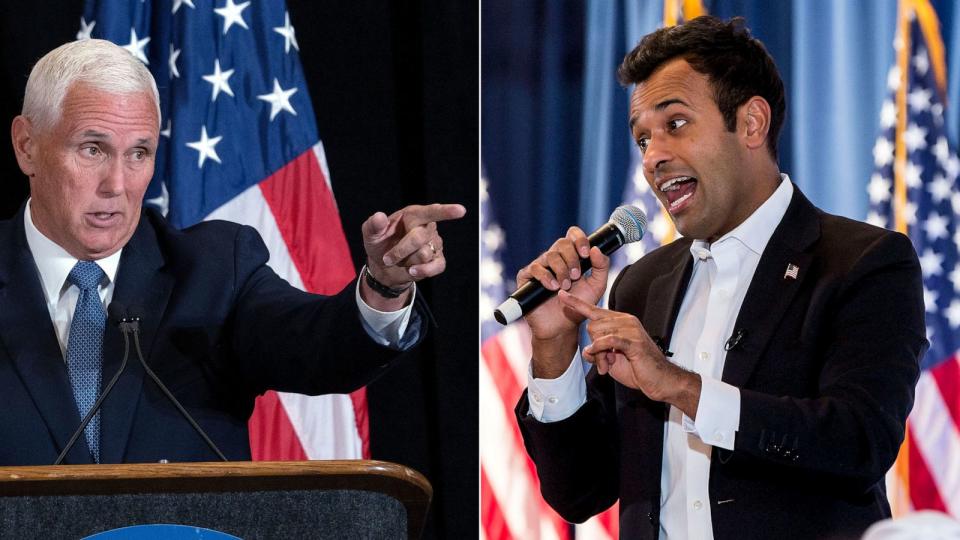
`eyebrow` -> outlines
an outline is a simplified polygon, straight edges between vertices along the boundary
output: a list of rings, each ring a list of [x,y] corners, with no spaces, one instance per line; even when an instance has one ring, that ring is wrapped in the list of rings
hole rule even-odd
[[[85,130],[80,134],[83,139],[91,138],[100,140],[104,140],[110,137],[105,133],[94,130]]]
[[[87,130],[81,133],[81,138],[86,139],[107,140],[111,137],[108,134],[94,130]],[[135,141],[135,144],[141,146],[150,146],[153,142],[152,138],[141,137]]]
[[[689,108],[689,104],[678,98],[669,98],[658,103],[654,106],[654,110],[658,112],[662,111],[671,105],[675,104],[679,104],[685,106]],[[632,116],[629,120],[629,126],[632,131],[635,124],[638,119],[636,116]]]

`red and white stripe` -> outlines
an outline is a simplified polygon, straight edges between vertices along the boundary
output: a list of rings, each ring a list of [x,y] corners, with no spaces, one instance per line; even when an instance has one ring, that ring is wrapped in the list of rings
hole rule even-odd
[[[513,408],[525,387],[527,366],[530,357],[529,334],[527,327],[520,322],[509,326],[482,344],[479,379],[480,402],[485,405],[479,416],[479,429],[481,472],[481,514],[480,537],[489,540],[527,539],[532,540],[565,540],[569,538],[569,526],[545,502],[539,492],[539,483],[534,466],[524,450],[522,439],[514,417]]]
[[[960,387],[960,364],[956,355],[932,369],[923,371],[917,384],[915,404],[908,423],[909,433],[908,449],[910,506],[917,509],[931,509],[946,512],[955,517],[960,517],[960,458],[960,432],[957,427],[960,416]]]
[[[323,294],[337,293],[356,276],[331,187],[322,144],[318,143],[257,185],[251,187],[210,214],[206,219],[223,219],[252,226],[260,232],[270,252],[269,265],[283,278],[293,285],[306,291]],[[253,460],[347,459],[369,458],[369,429],[365,391],[361,389],[349,395],[308,396],[272,392],[260,397],[249,423]]]

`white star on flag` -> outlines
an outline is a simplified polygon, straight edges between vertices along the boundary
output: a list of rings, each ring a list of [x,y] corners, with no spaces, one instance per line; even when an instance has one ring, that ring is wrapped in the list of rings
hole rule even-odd
[[[960,266],[956,266],[948,275],[949,279],[953,285],[954,291],[960,292]]]
[[[491,225],[488,229],[482,232],[482,241],[485,248],[492,252],[500,248],[504,240],[504,234],[502,229],[496,225]]]
[[[183,3],[184,4],[188,5],[191,9],[195,9],[195,7],[192,0],[173,0],[172,14],[176,14],[176,13]]]
[[[160,135],[161,135],[169,139],[171,135],[172,131],[172,121],[168,119],[166,128],[160,131]]]
[[[201,139],[198,141],[186,143],[187,146],[198,151],[199,153],[198,168],[202,168],[205,161],[208,157],[218,163],[222,163],[214,147],[221,141],[222,136],[208,138],[205,126],[202,126]]]
[[[125,49],[137,58],[146,64],[150,64],[144,52],[144,48],[151,38],[149,36],[140,40],[138,40],[136,32],[134,28],[131,28],[130,35],[130,43],[122,47]]]
[[[868,214],[865,221],[869,224],[879,227],[887,227],[886,218],[878,213],[876,210],[871,210]]]
[[[285,53],[289,53],[291,43],[298,52],[299,48],[295,35],[295,31],[292,25],[291,25],[288,11],[285,14],[284,26],[280,27],[274,27],[273,31],[279,34],[285,38]]]
[[[926,137],[929,130],[911,122],[903,136],[904,142],[907,148],[908,152],[912,153],[918,149],[923,149],[927,147]]]
[[[883,202],[889,199],[890,197],[891,182],[878,173],[874,173],[872,176],[867,188],[870,201],[874,204]]]
[[[937,139],[937,141],[932,148],[932,153],[936,158],[941,167],[945,167],[949,156],[949,148],[947,139],[942,136]]]
[[[170,47],[170,52],[168,61],[170,76],[172,78],[179,78],[179,72],[177,67],[176,62],[181,52],[181,49],[175,49],[173,44],[171,42]]]
[[[209,75],[204,75],[202,78],[213,85],[211,101],[215,102],[221,90],[232,97],[234,96],[233,92],[229,85],[228,80],[235,70],[233,69],[222,71],[219,63],[219,59],[216,59],[214,72]]]
[[[904,174],[904,180],[908,188],[914,189],[921,187],[922,183],[921,175],[923,171],[923,167],[911,161],[908,161],[905,167]]]
[[[938,102],[931,105],[930,110],[934,123],[938,126],[942,126],[943,122],[943,105]]]
[[[932,95],[932,91],[925,88],[917,88],[909,93],[907,99],[909,103],[909,107],[918,111],[926,111],[930,107]]]
[[[925,305],[925,308],[927,312],[935,313],[937,311],[937,307],[936,302],[940,294],[936,291],[930,291],[924,284],[923,291],[923,297]]]
[[[919,259],[922,273],[924,278],[941,274],[942,270],[943,256],[930,248],[927,248]]]
[[[946,310],[945,314],[951,327],[956,328],[960,325],[960,300],[954,299]]]
[[[485,259],[481,261],[480,270],[480,280],[482,286],[499,285],[502,283],[502,275],[503,269],[501,263],[495,260]]]
[[[949,179],[955,180],[960,172],[960,158],[957,158],[957,156],[951,156],[947,161],[943,168],[944,168],[946,174]]]
[[[161,194],[157,197],[145,200],[144,202],[155,206],[161,211],[162,215],[167,216],[169,211],[169,193],[165,183],[161,182]]]
[[[214,10],[220,16],[224,17],[224,25],[223,34],[225,35],[229,29],[233,24],[237,24],[242,27],[249,30],[249,28],[242,17],[242,11],[249,6],[250,2],[248,1],[238,5],[234,4],[233,0],[226,0],[225,6]]]
[[[900,82],[900,71],[898,66],[894,65],[888,72],[887,79],[887,86],[890,91],[894,91],[899,88]]]
[[[927,189],[935,203],[939,204],[951,195],[952,188],[952,184],[947,178],[938,172],[933,178],[933,180],[928,184]]]
[[[879,137],[876,142],[873,148],[873,154],[875,166],[882,167],[892,163],[894,156],[893,157],[894,146],[889,140],[883,137]]]
[[[881,118],[881,126],[886,129],[887,128],[893,127],[896,121],[896,105],[890,100],[885,100],[882,105],[880,116]]]
[[[296,87],[284,91],[280,86],[278,81],[275,77],[273,92],[269,94],[257,95],[258,99],[265,101],[271,104],[270,122],[274,120],[281,110],[285,110],[294,115],[297,114],[290,103],[290,97],[298,91]]]
[[[923,225],[927,235],[931,241],[935,241],[939,239],[948,237],[948,219],[936,212],[931,212]]]
[[[81,18],[81,26],[76,36],[77,41],[81,40],[90,39],[91,35],[93,29],[96,24],[96,20],[92,20],[88,25],[85,20],[82,16]]]
[[[906,223],[910,226],[915,225],[917,217],[917,212],[918,208],[916,203],[912,201],[909,201],[905,203],[903,212]]]
[[[925,75],[929,67],[928,53],[924,48],[920,48],[917,53],[913,58],[914,66],[919,75]]]

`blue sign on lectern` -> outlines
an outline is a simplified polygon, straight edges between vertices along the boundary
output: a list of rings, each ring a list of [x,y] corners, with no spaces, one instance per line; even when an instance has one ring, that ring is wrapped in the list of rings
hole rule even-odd
[[[165,524],[154,524],[150,525],[140,525],[120,528],[102,532],[84,538],[83,540],[208,540],[242,540],[235,536],[218,531],[192,526]]]

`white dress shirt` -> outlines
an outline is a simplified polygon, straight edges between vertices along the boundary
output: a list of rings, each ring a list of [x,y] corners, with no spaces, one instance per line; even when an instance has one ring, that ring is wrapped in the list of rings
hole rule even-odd
[[[788,176],[782,173],[780,186],[756,211],[737,227],[713,243],[695,240],[690,247],[693,263],[692,275],[678,314],[670,344],[673,355],[670,361],[701,376],[702,386],[696,421],[691,419],[671,405],[665,429],[661,483],[660,539],[713,538],[709,493],[709,477],[712,445],[732,451],[739,424],[740,410],[740,390],[721,381],[726,353],[724,346],[733,333],[737,316],[761,256],[773,232],[784,216],[793,193],[793,188]],[[532,365],[528,371],[528,394],[531,415],[541,422],[559,421],[573,415],[587,400],[582,361],[579,350],[569,368],[557,379],[537,379],[532,376]]]
[[[39,274],[44,296],[62,353],[65,359],[70,327],[74,310],[79,297],[79,288],[67,281],[67,277],[78,260],[57,244],[42,234],[33,223],[29,199],[24,214],[24,224],[27,243]],[[410,318],[414,296],[406,307],[394,312],[377,311],[365,303],[360,296],[358,280],[355,296],[365,330],[375,342],[383,346],[399,347]],[[98,291],[105,310],[111,301],[122,250],[96,261],[106,276]]]

